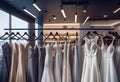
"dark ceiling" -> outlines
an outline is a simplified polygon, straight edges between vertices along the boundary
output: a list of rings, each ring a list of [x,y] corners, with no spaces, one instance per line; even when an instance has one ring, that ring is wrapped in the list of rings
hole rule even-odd
[[[32,6],[32,2],[35,0],[2,0],[0,1],[4,1],[20,11],[24,14],[26,14],[23,10],[22,8],[25,7],[36,16],[37,16],[40,21],[46,23],[50,23],[48,22],[55,23],[62,23],[64,22],[64,18],[61,13],[60,8],[61,10],[60,5],[63,5],[63,7],[65,11],[67,18],[66,17],[66,22],[73,23],[74,21],[74,16],[76,11],[76,7],[77,5],[78,21],[76,22],[81,22],[82,24],[88,15],[90,18],[90,20],[107,20],[120,19],[120,12],[118,12],[115,14],[113,14],[113,11],[120,7],[120,1],[118,0],[37,0],[37,3],[39,7],[40,7],[42,11],[40,12],[39,12]],[[55,21],[52,16],[53,15],[55,15],[57,19]],[[84,8],[85,9],[88,11],[85,13],[83,13]],[[104,16],[106,13],[107,17],[105,19]],[[50,22],[49,20],[50,18]]]

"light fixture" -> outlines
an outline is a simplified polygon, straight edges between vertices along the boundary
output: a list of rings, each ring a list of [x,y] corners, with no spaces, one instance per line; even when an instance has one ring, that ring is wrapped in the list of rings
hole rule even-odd
[[[77,12],[75,15],[75,23],[77,23]]]
[[[61,12],[64,18],[66,18],[66,15],[64,10],[62,6],[61,7]]]
[[[85,20],[83,24],[82,25],[84,26],[86,22],[87,22],[90,17],[88,16]]]
[[[24,11],[33,17],[35,18],[37,17],[30,12],[24,7],[23,6],[23,11]]]
[[[53,14],[53,19],[57,20],[56,19],[55,14],[54,16]]]
[[[104,17],[105,18],[108,16],[105,14]]]
[[[116,12],[120,11],[120,8],[119,8],[114,11],[112,12],[114,13],[118,13]]]
[[[64,22],[67,22],[66,19],[67,18],[64,18]]]
[[[41,10],[35,2],[34,1],[32,5],[39,11],[41,11]]]
[[[86,13],[88,11],[84,9],[83,12],[84,13]]]
[[[50,22],[51,22],[50,18],[49,21]]]
[[[75,18],[74,22],[77,23],[77,1],[76,3],[76,9]]]

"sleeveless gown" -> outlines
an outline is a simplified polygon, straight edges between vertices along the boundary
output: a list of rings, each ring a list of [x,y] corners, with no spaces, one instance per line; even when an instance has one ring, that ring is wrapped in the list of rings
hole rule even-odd
[[[62,73],[61,67],[62,69],[62,45],[58,45],[57,42],[54,46],[55,52],[55,56],[54,69],[54,74],[55,82],[62,82],[61,73],[62,75],[61,71]]]
[[[98,48],[97,43],[98,38],[96,35],[95,37],[90,39],[86,37],[83,39],[85,39],[84,52],[85,53],[84,58],[83,68],[82,73],[81,82],[101,82],[101,77],[99,68],[97,60],[97,50],[98,50],[97,46]]]
[[[113,45],[114,38],[112,42],[109,46],[105,46],[103,41],[102,39],[102,44],[101,48],[102,56],[101,64],[101,68],[102,82],[118,82],[117,73],[116,72],[115,65],[113,59],[113,57],[115,49]]]
[[[45,64],[43,74],[41,81],[42,82],[54,82],[53,73],[53,68],[52,70],[53,66],[53,62],[52,51],[52,46],[48,44],[47,44],[45,48],[46,50]]]

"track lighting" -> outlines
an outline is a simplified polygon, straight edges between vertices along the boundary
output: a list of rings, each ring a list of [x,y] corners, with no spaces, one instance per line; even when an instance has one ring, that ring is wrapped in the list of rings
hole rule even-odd
[[[77,23],[77,12],[75,15],[75,23]]]
[[[38,11],[42,11],[41,10],[36,3],[37,2],[33,2],[32,6],[33,5]]]
[[[108,16],[105,14],[104,17],[105,18]]]
[[[51,22],[50,18],[49,21],[50,22]]]
[[[24,7],[23,6],[23,11],[24,11],[28,14],[35,18],[38,18],[30,12]]]
[[[61,12],[64,18],[66,18],[66,15],[64,10],[62,6],[61,7]]]
[[[85,20],[83,24],[82,25],[84,26],[86,22],[87,22],[90,17],[88,16]]]
[[[118,13],[116,12],[120,11],[120,8],[119,8],[114,11],[112,12],[114,13]]]
[[[66,18],[64,18],[64,22],[66,22]]]
[[[57,20],[56,19],[55,14],[54,16],[53,14],[53,19]]]

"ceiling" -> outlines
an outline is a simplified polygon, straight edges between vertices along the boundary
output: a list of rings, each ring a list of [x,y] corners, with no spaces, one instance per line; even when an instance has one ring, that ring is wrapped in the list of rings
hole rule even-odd
[[[120,12],[118,12],[115,14],[113,14],[113,11],[120,7],[120,1],[118,0],[37,0],[37,4],[41,9],[42,11],[40,12],[35,9],[32,5],[32,4],[34,0],[2,0],[0,1],[4,1],[20,11],[25,14],[27,14],[23,11],[23,7],[25,7],[36,16],[37,16],[37,17],[41,22],[46,23],[62,23],[66,22],[70,23],[74,23],[74,18],[76,10],[76,5],[77,7],[78,20],[77,22],[83,23],[87,16],[91,17],[90,18],[89,20],[116,20],[120,19]],[[60,9],[61,11],[60,5],[63,5],[63,8],[66,14],[66,21],[64,21],[64,19],[63,14],[62,16]],[[57,19],[55,21],[52,16],[53,15],[55,15]],[[85,13],[83,13],[84,8],[85,9],[88,11]],[[107,17],[105,18],[104,16],[106,13]]]

